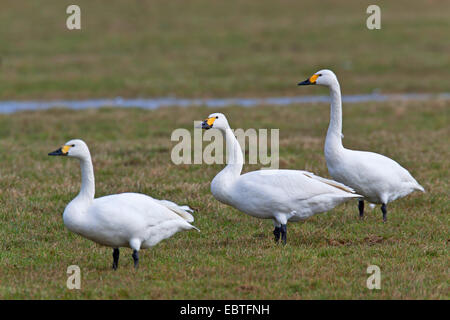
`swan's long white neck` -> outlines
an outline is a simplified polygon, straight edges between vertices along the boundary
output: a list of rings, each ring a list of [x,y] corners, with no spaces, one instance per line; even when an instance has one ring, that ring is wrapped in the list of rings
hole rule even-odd
[[[92,202],[94,198],[95,194],[95,181],[92,161],[90,155],[88,155],[80,160],[81,174],[81,181],[82,179],[81,188],[77,198],[81,198],[85,201]]]
[[[91,160],[90,153],[82,158],[80,158],[81,174],[81,188],[79,193],[67,206],[63,215],[64,224],[72,231],[80,234],[84,234],[85,225],[87,210],[94,200],[95,192],[95,181],[93,169],[93,165]]]
[[[221,131],[225,139],[226,144],[227,164],[223,170],[216,175],[211,184],[211,190],[215,198],[224,203],[230,204],[233,198],[230,193],[234,182],[240,176],[243,166],[243,162],[244,160],[242,150],[238,141],[234,135],[232,130],[228,127],[227,129]]]
[[[325,153],[328,154],[336,152],[343,148],[342,141],[342,109],[341,92],[339,83],[337,79],[329,86],[330,90],[331,103],[330,110],[330,121],[327,133],[325,144]]]
[[[243,166],[243,160],[244,162],[242,150],[238,141],[232,131],[230,127],[225,130],[221,130],[225,138],[226,144],[227,166],[221,171],[226,173],[230,178],[236,178],[240,176]]]

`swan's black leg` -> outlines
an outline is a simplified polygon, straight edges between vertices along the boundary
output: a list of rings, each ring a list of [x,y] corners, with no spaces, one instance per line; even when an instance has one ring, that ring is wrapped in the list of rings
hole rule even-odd
[[[281,228],[282,227],[275,227],[274,231],[273,232],[273,233],[275,237],[275,242],[278,242],[280,238]]]
[[[284,245],[286,244],[287,238],[287,226],[286,224],[282,224],[281,227],[281,238]]]
[[[364,217],[364,200],[359,200],[358,205],[359,211],[359,215],[360,219],[363,219]]]
[[[112,267],[115,271],[118,268],[119,256],[120,253],[118,248],[114,248],[113,251],[113,263]]]
[[[134,262],[134,266],[137,270],[139,262],[139,257],[138,252],[137,250],[133,250],[133,254],[132,255]]]
[[[386,204],[383,203],[381,207],[381,210],[383,214],[383,222],[387,222],[387,209]]]

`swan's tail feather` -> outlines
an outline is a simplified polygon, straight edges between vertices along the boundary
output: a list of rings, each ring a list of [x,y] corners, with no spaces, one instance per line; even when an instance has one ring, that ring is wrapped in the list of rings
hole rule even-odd
[[[352,194],[354,197],[355,198],[364,198],[364,196],[354,193]]]
[[[167,200],[157,200],[159,203],[180,216],[185,220],[190,223],[194,221],[194,218],[191,213],[194,213],[194,210],[188,206],[187,205],[181,206],[171,201]],[[193,227],[199,231],[196,227]]]
[[[194,213],[194,210],[188,206],[186,205],[182,206],[178,206],[185,211],[189,212],[190,213]]]
[[[346,194],[335,194],[338,195],[340,197],[342,197],[350,199],[359,199],[364,198],[363,196],[355,193],[351,193],[349,192]]]
[[[419,184],[416,184],[418,185],[414,188],[417,190],[425,193],[426,192],[424,188]]]
[[[312,178],[332,186],[349,193],[355,193],[355,190],[343,184],[336,181],[324,178],[316,175],[312,173],[308,172],[305,171],[304,173],[307,177]]]

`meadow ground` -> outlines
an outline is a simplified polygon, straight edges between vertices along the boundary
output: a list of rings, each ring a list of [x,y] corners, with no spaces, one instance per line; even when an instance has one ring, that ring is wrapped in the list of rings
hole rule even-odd
[[[288,244],[284,247],[272,242],[272,221],[255,219],[217,202],[209,191],[210,182],[222,165],[174,165],[170,160],[171,149],[176,143],[169,140],[174,128],[193,129],[193,120],[204,119],[213,110],[206,108],[167,108],[154,111],[113,109],[75,111],[56,109],[40,112],[25,112],[0,116],[0,160],[2,164],[0,188],[0,298],[8,299],[87,298],[91,299],[112,298],[155,299],[259,298],[264,299],[357,298],[448,299],[448,234],[449,228],[448,175],[450,150],[448,121],[450,102],[433,101],[428,102],[348,104],[344,106],[344,144],[349,148],[372,150],[394,158],[408,169],[426,189],[427,193],[416,193],[390,204],[388,222],[383,224],[380,209],[368,210],[364,221],[359,221],[356,202],[348,203],[303,222],[288,224]],[[47,157],[47,153],[74,137],[83,138],[90,146],[96,174],[97,196],[128,191],[139,192],[189,205],[196,209],[195,224],[200,230],[180,233],[149,250],[142,250],[140,270],[133,270],[130,249],[122,249],[119,270],[111,271],[112,250],[95,244],[70,232],[64,227],[61,215],[65,206],[77,193],[80,185],[79,165],[75,159]],[[280,164],[281,168],[306,169],[328,178],[323,152],[324,137],[328,122],[329,107],[324,104],[283,107],[223,108],[234,128],[280,128]],[[82,274],[82,290],[68,290],[66,268],[74,264],[80,266]],[[381,290],[368,290],[366,268],[372,264],[379,265],[382,275]],[[258,165],[245,165],[244,171],[259,169]]]
[[[196,299],[217,298],[305,299],[314,298],[358,298],[449,299],[449,227],[448,176],[450,149],[448,121],[450,108],[449,101],[344,104],[344,144],[350,148],[375,151],[390,156],[407,168],[427,190],[427,194],[415,193],[390,205],[387,225],[382,223],[381,212],[368,210],[365,221],[359,221],[356,203],[348,203],[304,222],[288,225],[288,244],[285,248],[272,242],[272,223],[251,218],[214,200],[208,186],[222,165],[174,165],[170,160],[172,130],[182,127],[192,131],[192,121],[202,119],[215,110],[199,107],[185,109],[169,108],[152,111],[112,109],[73,111],[59,109],[0,115],[0,299],[90,298]],[[77,99],[102,97],[259,97],[328,94],[323,88],[299,88],[295,85],[321,68],[332,68],[338,76],[344,94],[370,93],[449,92],[450,2],[445,0],[377,1],[382,11],[382,30],[370,31],[366,27],[368,1],[222,0],[184,0],[75,1],[82,9],[82,31],[66,30],[66,7],[74,1],[62,0],[29,1],[1,0],[0,8],[0,99]],[[79,166],[74,159],[49,158],[46,154],[75,136],[84,139],[91,148],[96,172],[97,196],[132,191],[189,204],[197,210],[195,225],[203,231],[182,233],[141,254],[141,268],[134,272],[130,250],[122,250],[119,271],[111,272],[111,251],[67,231],[60,217],[66,204],[76,195],[80,182]],[[280,128],[280,168],[307,169],[328,178],[322,149],[330,112],[325,104],[283,107],[223,108],[234,128]],[[374,292],[366,289],[366,267],[372,263],[381,267],[382,289]],[[66,268],[74,263],[82,269],[82,290],[74,291],[66,289]],[[244,171],[255,170],[261,166],[245,164]]]
[[[309,94],[297,90],[296,83],[322,68],[331,68],[339,75],[344,93],[365,93],[377,90],[384,92],[442,92],[450,90],[448,79],[450,43],[450,2],[445,0],[377,1],[381,9],[382,21],[381,30],[371,31],[366,28],[366,8],[372,2],[356,0],[337,1],[295,0],[231,0],[210,1],[206,0],[158,0],[100,1],[76,0],[81,9],[82,30],[69,32],[66,27],[66,7],[74,2],[67,0],[24,1],[2,0],[0,14],[0,84],[0,99],[30,99],[157,96],[206,97],[241,96],[264,96]]]

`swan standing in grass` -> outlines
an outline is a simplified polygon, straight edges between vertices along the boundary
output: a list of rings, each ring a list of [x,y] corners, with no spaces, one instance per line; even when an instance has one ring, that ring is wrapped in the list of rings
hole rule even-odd
[[[81,140],[76,139],[68,142],[61,148],[48,154],[52,156],[66,156],[80,159],[82,181],[80,193],[66,207],[63,214],[64,223],[69,230],[102,245],[113,247],[113,270],[117,269],[119,257],[119,247],[130,247],[133,251],[134,265],[137,269],[139,260],[138,251],[142,248],[149,248],[163,240],[182,230],[197,229],[188,222],[193,222],[194,218],[189,212],[193,212],[188,206],[181,206],[166,200],[158,200],[143,194],[133,193],[123,193],[106,196],[94,199],[95,191],[95,185],[93,167],[89,150],[86,144]]]
[[[264,219],[272,219],[275,227],[274,232],[276,242],[281,238],[285,245],[287,237],[287,222],[303,220],[315,214],[327,211],[350,199],[362,197],[355,194],[353,190],[340,183],[317,176],[309,172],[296,170],[261,170],[251,172],[241,175],[243,164],[243,154],[240,146],[229,125],[225,116],[220,113],[214,113],[202,122],[202,129],[219,129],[226,141],[227,157],[227,165],[221,172],[216,175],[211,184],[211,192],[218,201],[231,206],[253,217]]]
[[[316,73],[306,80],[297,85],[311,85],[316,84],[330,87],[331,105],[330,121],[326,138],[324,152],[327,165],[329,172],[333,179],[351,187],[359,194],[364,195],[363,199],[359,200],[359,212],[362,219],[364,215],[364,200],[377,204],[381,204],[381,208],[383,215],[383,221],[387,222],[387,204],[416,190],[424,192],[424,188],[414,179],[408,171],[393,160],[380,154],[370,152],[345,149],[342,144],[342,106],[340,86],[336,76],[331,70],[321,70]]]

